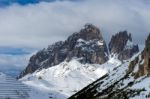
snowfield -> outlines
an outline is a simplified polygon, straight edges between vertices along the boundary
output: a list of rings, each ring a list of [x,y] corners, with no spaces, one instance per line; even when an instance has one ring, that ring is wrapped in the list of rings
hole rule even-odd
[[[6,86],[10,86],[13,88],[11,89],[16,88],[16,90],[23,90],[17,88],[23,88],[26,84],[27,85],[29,89],[24,91],[28,91],[29,97],[29,99],[66,99],[77,92],[82,89],[86,86],[95,81],[106,74],[108,74],[108,76],[99,82],[103,81],[99,88],[98,86],[95,90],[100,93],[103,93],[103,90],[107,89],[109,87],[114,83],[117,81],[120,81],[115,85],[114,89],[117,88],[121,90],[123,89],[126,90],[136,90],[143,91],[137,95],[129,98],[132,99],[146,99],[142,97],[150,97],[150,83],[149,85],[150,80],[149,77],[144,76],[137,79],[133,79],[135,78],[130,74],[129,73],[128,79],[124,78],[127,72],[130,61],[134,60],[134,58],[138,56],[140,59],[141,55],[139,55],[140,51],[139,53],[135,55],[129,60],[128,60],[121,62],[116,58],[114,57],[110,57],[109,61],[101,65],[95,64],[81,64],[78,59],[75,58],[69,62],[63,62],[58,65],[44,69],[39,70],[33,73],[34,74],[29,74],[24,77],[18,81],[14,81],[14,79],[9,77],[2,73],[0,73],[0,84],[6,83],[5,84]],[[21,87],[9,85],[8,81],[8,77],[11,82],[11,83],[16,85],[17,84],[21,85]],[[138,69],[138,65],[135,67],[133,72],[136,72]],[[125,89],[132,81],[133,85]],[[5,87],[5,89],[9,89],[9,87]],[[4,90],[2,87],[0,90]],[[122,79],[121,81],[119,80]],[[22,82],[23,84],[20,83]],[[20,98],[15,98],[18,99]]]
[[[31,96],[29,94],[31,90],[30,89],[29,87],[24,84],[23,84],[19,81],[12,77],[4,74],[0,72],[0,99],[27,99]]]
[[[24,77],[21,79],[19,80],[21,81],[25,84],[29,86],[32,90],[31,95],[31,99],[49,99],[53,98],[60,99],[65,99],[70,96],[72,95],[86,86],[104,75],[109,72],[113,70],[113,68],[117,67],[117,66],[121,65],[121,63],[118,59],[114,58],[110,58],[110,60],[104,64],[100,65],[96,64],[80,64],[82,63],[78,62],[78,59],[74,59],[69,62],[63,62],[58,65],[51,67],[47,69],[43,69],[39,71],[34,72],[33,74],[29,74]]]
[[[114,99],[150,99],[150,81],[149,76],[145,75],[137,79],[134,78],[133,73],[135,73],[137,70],[139,66],[137,64],[135,67],[133,71],[131,72],[128,71],[128,67],[130,62],[131,61],[135,59],[135,57],[137,57],[141,58],[140,51],[139,53],[135,55],[129,60],[123,61],[123,63],[112,70],[100,79],[92,83],[85,88],[73,95],[70,99],[74,99],[74,97],[79,98],[79,99],[83,96],[86,96],[84,99],[89,99],[90,96],[90,99],[93,99],[93,97],[97,99],[106,98],[111,99],[110,97],[112,97]],[[123,93],[126,93],[127,98],[121,98],[122,93],[124,96],[125,94]],[[111,61],[115,59],[110,59],[109,62],[113,61]],[[144,62],[142,61],[138,63],[141,64],[139,63]],[[87,97],[86,95],[87,94],[88,94]],[[91,93],[94,92],[96,93]],[[110,95],[111,93],[111,96]]]

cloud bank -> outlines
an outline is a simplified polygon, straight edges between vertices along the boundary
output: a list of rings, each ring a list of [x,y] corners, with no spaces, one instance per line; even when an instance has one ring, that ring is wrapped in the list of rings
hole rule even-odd
[[[148,0],[90,0],[76,0],[79,2],[74,2],[67,0],[62,1],[50,2],[42,2],[34,4],[30,4],[23,6],[15,3],[9,6],[0,8],[0,48],[2,48],[0,51],[0,67],[2,71],[10,72],[10,70],[20,70],[26,66],[28,62],[29,56],[28,54],[23,54],[19,55],[18,53],[27,53],[23,50],[35,49],[37,50],[47,46],[48,45],[60,40],[64,40],[70,35],[75,32],[77,32],[87,23],[91,23],[99,27],[103,35],[107,42],[109,42],[111,36],[116,33],[123,30],[127,30],[132,33],[134,42],[139,43],[143,45],[146,37],[150,31],[150,12],[149,14],[150,8],[150,1]],[[13,53],[17,50],[18,52]],[[32,50],[30,53],[34,52]]]
[[[137,43],[143,43],[146,36],[150,30],[149,25],[150,27],[150,19],[149,21],[150,15],[149,11],[150,9],[150,2],[141,0],[116,0],[114,3],[114,0],[82,0],[79,2],[74,2],[64,1],[62,2],[58,1],[49,3],[43,2],[36,4],[31,4],[24,6],[14,4],[10,6],[0,9],[0,46],[8,46],[36,48],[40,49],[56,41],[66,39],[68,35],[70,35],[74,32],[78,31],[82,28],[85,23],[91,23],[97,25],[101,30],[103,34],[107,41],[109,40],[111,35],[121,30],[127,30],[133,34],[134,38]]]
[[[0,54],[0,72],[3,72],[7,74],[11,74],[11,76],[17,76],[20,72],[21,70],[25,68],[28,62],[28,60],[30,56],[31,55],[12,55],[4,54]]]
[[[2,72],[9,75],[14,76],[20,75],[18,74],[24,69],[25,69],[28,63],[31,56],[37,52],[38,51],[35,51],[32,49],[14,48],[4,47],[0,47],[0,72]]]

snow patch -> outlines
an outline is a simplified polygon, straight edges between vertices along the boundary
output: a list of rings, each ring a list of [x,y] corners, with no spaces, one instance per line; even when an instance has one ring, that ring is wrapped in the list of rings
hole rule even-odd
[[[132,41],[128,40],[126,44],[125,49],[132,49],[134,45]]]
[[[97,41],[97,43],[99,46],[103,46],[104,44],[104,42],[102,41]]]

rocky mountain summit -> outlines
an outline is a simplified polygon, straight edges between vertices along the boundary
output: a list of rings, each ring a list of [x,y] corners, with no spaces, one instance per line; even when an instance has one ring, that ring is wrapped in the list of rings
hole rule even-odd
[[[131,88],[127,87],[139,82],[135,78],[141,77],[141,72],[144,76],[148,69],[149,63],[145,61],[143,62],[144,58],[148,60],[149,54],[146,54],[149,52],[149,48],[146,47],[141,56],[134,55],[139,51],[138,46],[133,44],[131,34],[126,31],[122,31],[113,36],[109,44],[109,49],[107,49],[107,46],[100,30],[95,26],[91,24],[86,24],[79,32],[75,32],[64,41],[60,41],[48,46],[48,48],[44,48],[43,50],[39,51],[34,55],[30,59],[29,63],[25,70],[19,75],[20,80],[30,86],[39,90],[39,84],[43,86],[41,88],[50,92],[50,97],[54,96],[55,98],[59,95],[65,97],[70,97],[70,99],[111,99],[120,99],[120,95],[122,99],[128,99],[127,97],[138,94],[138,92],[143,92],[143,89],[138,88],[138,90]],[[146,46],[149,44],[149,40],[147,40]],[[138,65],[143,63],[147,64],[140,66]],[[143,69],[139,71],[138,67]],[[134,59],[130,57],[137,57]],[[63,99],[60,97],[56,99]],[[144,73],[142,72],[144,67]],[[96,81],[94,80],[99,79]],[[88,86],[86,85],[91,84]],[[74,95],[71,97],[69,96]]]
[[[109,50],[112,56],[113,55],[118,55],[118,58],[121,60],[126,60],[132,57],[135,53],[139,52],[139,50],[138,45],[134,45],[132,41],[132,37],[130,32],[129,34],[127,31],[122,31],[118,33],[117,34],[112,36],[111,40],[108,46],[109,46]]]
[[[145,47],[143,51],[140,53],[134,56],[134,58],[131,58],[131,61],[127,61],[125,62],[121,65],[116,68],[115,68],[109,73],[100,78],[96,81],[90,84],[75,94],[70,97],[69,99],[81,99],[82,96],[82,99],[150,99],[150,88],[149,84],[150,80],[149,78],[150,72],[150,35],[149,35],[145,43]]]
[[[21,73],[19,77],[20,78],[29,73],[32,73],[38,69],[45,68],[47,68],[58,64],[64,61],[70,61],[72,58],[77,57],[75,58],[80,58],[80,62],[84,64],[85,63],[92,63],[101,64],[105,63],[108,59],[108,53],[106,44],[99,29],[95,26],[91,24],[86,24],[83,29],[82,29],[78,32],[74,33],[70,36],[69,36],[67,40],[57,42],[49,46],[48,47],[48,48],[41,50],[31,57],[28,65],[24,71],[22,72]]]
[[[60,41],[48,46],[48,48],[44,48],[44,49],[38,52],[30,58],[29,63],[25,70],[22,72],[21,73],[18,78],[20,78],[27,74],[32,73],[43,68],[48,68],[59,64],[62,62],[66,61],[68,62],[74,58],[79,58],[79,62],[83,64],[89,63],[92,64],[102,64],[108,61],[110,56],[117,56],[118,59],[122,61],[122,60],[126,60],[131,58],[133,55],[139,51],[138,45],[134,45],[132,41],[132,37],[131,34],[126,31],[124,31],[120,32],[113,36],[112,37],[110,42],[108,46],[110,48],[108,49],[107,50],[107,46],[100,30],[95,26],[91,24],[86,24],[83,29],[82,29],[78,32],[73,33],[72,35],[67,38],[68,39],[64,41]],[[110,55],[109,53],[110,51]]]

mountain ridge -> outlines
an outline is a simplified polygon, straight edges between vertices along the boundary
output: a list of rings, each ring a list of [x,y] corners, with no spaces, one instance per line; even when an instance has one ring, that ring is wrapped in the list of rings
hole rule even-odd
[[[19,78],[20,78],[29,73],[32,73],[38,69],[43,68],[47,68],[58,64],[66,60],[69,61],[74,57],[81,58],[80,61],[82,63],[96,63],[101,64],[105,63],[108,59],[108,52],[106,44],[103,38],[99,29],[95,26],[91,24],[86,24],[83,30],[82,28],[78,33],[74,33],[70,36],[69,36],[67,40],[57,42],[52,45],[51,45],[46,49],[44,49],[38,52],[30,58],[29,63],[26,69],[20,74]]]
[[[39,69],[46,68],[56,65],[66,60],[66,61],[70,61],[73,57],[81,58],[80,61],[81,63],[86,64],[84,63],[89,63],[93,64],[94,63],[98,64],[102,64],[109,60],[109,56],[110,56],[108,52],[112,55],[111,58],[114,55],[118,55],[118,58],[122,61],[130,58],[136,53],[139,51],[138,45],[134,45],[132,42],[132,37],[130,33],[128,35],[127,31],[120,32],[115,35],[113,35],[109,44],[109,49],[108,49],[104,39],[100,30],[95,26],[91,24],[85,24],[84,28],[79,31],[74,33],[70,36],[64,41],[60,41],[48,46],[48,48],[46,49],[44,49],[38,52],[30,58],[29,63],[25,70],[21,72],[21,74],[17,77],[20,78],[24,76],[29,73],[32,73]],[[117,52],[113,52],[113,49],[117,50],[116,49],[116,47],[118,51]],[[119,43],[117,43],[121,41],[123,42]],[[116,40],[113,38],[117,38]]]
[[[60,95],[65,95],[62,97],[69,97],[77,92],[86,86],[99,78],[105,76],[103,75],[107,75],[107,80],[110,74],[114,75],[115,73],[119,73],[114,79],[122,79],[127,76],[123,74],[125,74],[128,67],[129,61],[139,50],[137,45],[133,44],[132,37],[127,31],[121,31],[118,35],[118,33],[112,37],[110,43],[115,41],[110,48],[118,48],[122,46],[121,50],[120,50],[116,53],[111,52],[110,54],[104,39],[103,38],[102,34],[99,28],[91,24],[87,24],[78,32],[76,32],[71,35],[64,41],[60,41],[48,46],[48,48],[45,48],[37,53],[31,57],[28,65],[25,70],[21,72],[20,76],[18,78],[24,83],[36,89],[37,90],[42,89],[40,90],[45,90],[53,93],[49,93],[60,99],[62,99],[58,97],[60,92]],[[121,58],[119,59],[118,55],[122,55],[126,58]],[[117,38],[118,41],[116,41],[113,38]],[[44,87],[38,86],[38,85],[38,84],[43,86]],[[90,99],[87,97],[85,97],[85,99]],[[124,42],[120,43],[120,40]],[[109,89],[105,89],[108,91],[109,93]],[[122,65],[124,66],[122,69]],[[119,75],[121,75],[121,78],[120,77]],[[53,95],[56,94],[57,92],[57,95]],[[137,50],[132,50],[135,49]],[[121,54],[124,53],[126,54]]]
[[[132,57],[135,53],[139,52],[139,48],[138,45],[134,45],[132,41],[132,37],[131,33],[129,33],[126,31],[120,31],[120,32],[112,36],[111,40],[108,45],[109,46],[109,50],[111,55],[118,54],[118,59],[122,60],[126,60]]]
[[[82,96],[82,99],[103,99],[138,99],[149,99],[150,97],[150,93],[149,86],[148,82],[150,81],[149,76],[150,71],[149,70],[149,64],[150,60],[149,59],[150,53],[149,48],[150,48],[149,44],[150,40],[150,34],[146,40],[144,50],[140,52],[136,55],[130,60],[125,62],[120,66],[119,66],[113,70],[112,71],[111,73],[105,75],[101,78],[87,86],[75,94],[70,97],[69,99],[81,99]],[[84,95],[84,98],[83,97]]]

